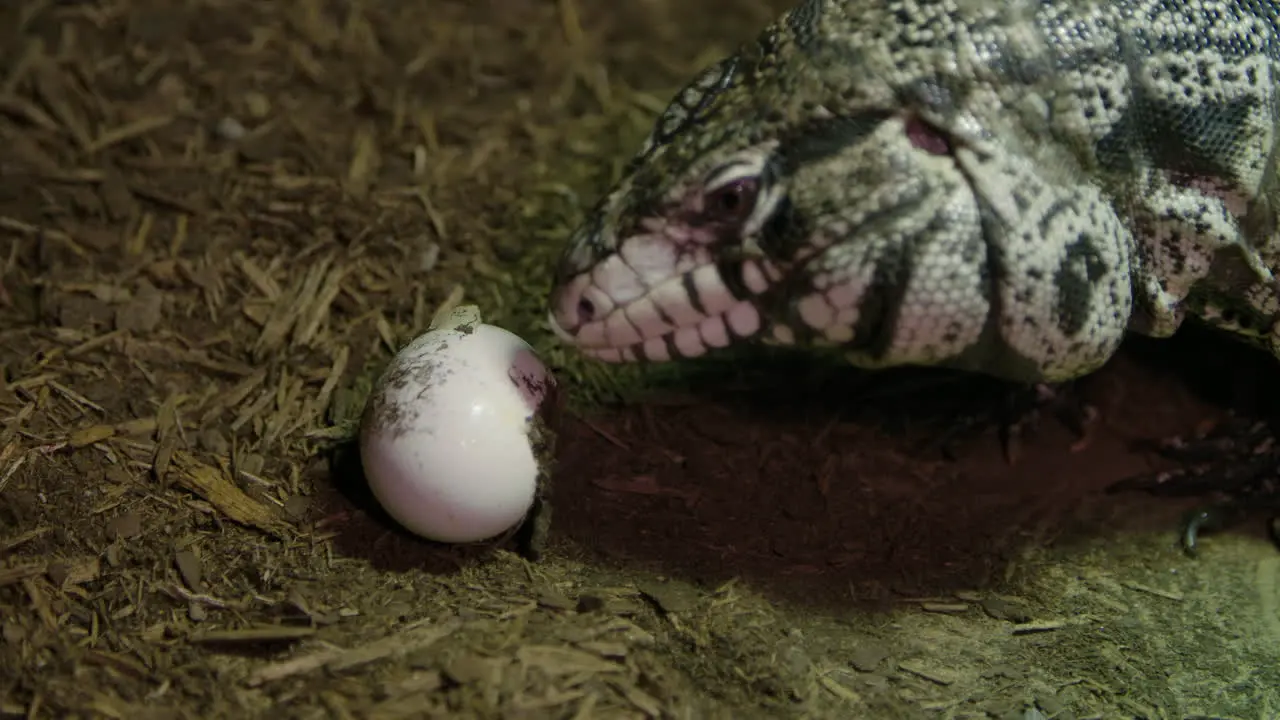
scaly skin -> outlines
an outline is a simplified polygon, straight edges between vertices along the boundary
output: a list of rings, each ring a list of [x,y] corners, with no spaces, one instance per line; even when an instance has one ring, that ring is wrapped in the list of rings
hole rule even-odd
[[[1280,297],[1273,272],[1280,266],[1276,156],[1280,74],[1280,4],[1258,0],[810,0],[787,13],[736,54],[708,69],[676,96],[623,176],[572,238],[559,267],[549,320],[559,337],[597,359],[614,362],[697,357],[714,348],[750,341],[839,348],[860,368],[929,364],[985,373],[1017,382],[1062,382],[1093,372],[1112,356],[1127,331],[1165,338],[1189,315],[1280,355]]]

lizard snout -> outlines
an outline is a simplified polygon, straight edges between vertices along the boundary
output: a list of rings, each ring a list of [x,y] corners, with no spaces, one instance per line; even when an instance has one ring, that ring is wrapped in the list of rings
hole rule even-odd
[[[613,303],[601,290],[590,282],[590,274],[583,274],[558,284],[550,296],[549,321],[553,331],[559,339],[574,346],[591,345],[604,341],[602,332],[593,332],[592,328],[599,326],[602,319],[613,307]]]

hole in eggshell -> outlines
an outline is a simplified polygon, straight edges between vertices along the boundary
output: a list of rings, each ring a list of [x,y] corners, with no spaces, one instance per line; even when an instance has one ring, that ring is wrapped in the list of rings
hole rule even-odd
[[[509,377],[520,393],[525,404],[531,413],[536,412],[542,404],[554,383],[553,377],[548,370],[543,369],[541,362],[532,351],[522,349],[516,353],[509,371]]]

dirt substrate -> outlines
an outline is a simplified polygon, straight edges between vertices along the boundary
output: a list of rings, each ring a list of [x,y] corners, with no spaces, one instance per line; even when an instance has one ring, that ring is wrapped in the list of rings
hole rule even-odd
[[[1260,518],[1207,538],[1197,559],[1178,551],[1174,529],[1188,502],[1103,493],[1109,483],[1150,466],[1130,441],[1186,430],[1217,414],[1232,386],[1199,379],[1235,375],[1263,360],[1202,336],[1134,346],[1087,385],[1102,417],[1084,442],[1048,422],[1010,466],[991,433],[959,437],[942,451],[939,424],[991,388],[924,372],[871,377],[790,358],[725,371],[717,361],[653,374],[588,365],[558,349],[540,323],[552,255],[678,85],[781,10],[740,0],[318,2],[262,3],[239,0],[65,3],[30,0],[0,8],[0,633],[0,717],[225,718],[862,718],[1274,718],[1280,712],[1280,555],[1262,535]],[[399,532],[368,499],[342,445],[376,371],[444,305],[464,300],[537,344],[575,397],[561,429],[550,553],[537,563],[510,552],[438,547]]]

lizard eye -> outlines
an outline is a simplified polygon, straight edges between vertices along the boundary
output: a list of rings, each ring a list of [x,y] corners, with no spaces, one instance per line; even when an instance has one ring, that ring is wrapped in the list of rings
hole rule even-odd
[[[759,179],[747,177],[735,180],[708,192],[704,200],[704,214],[708,220],[716,222],[738,222],[747,218],[754,209],[759,189]]]

